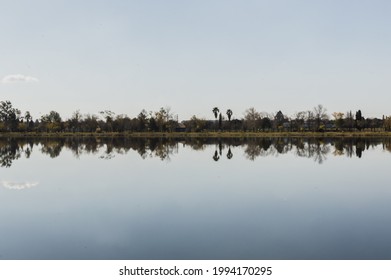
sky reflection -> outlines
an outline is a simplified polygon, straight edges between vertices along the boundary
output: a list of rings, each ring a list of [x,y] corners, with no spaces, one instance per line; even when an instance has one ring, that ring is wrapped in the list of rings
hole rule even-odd
[[[111,139],[80,141],[31,140],[32,143],[15,142],[0,146],[4,158],[12,159],[14,155],[19,155],[8,168],[1,168],[0,193],[0,258],[7,259],[391,259],[391,192],[389,174],[389,143],[382,141],[345,139],[341,141],[306,139],[250,139],[243,141],[214,139],[185,141]],[[103,161],[101,155],[114,155]],[[8,191],[8,188],[21,189],[26,191]],[[23,154],[29,148],[29,158]]]

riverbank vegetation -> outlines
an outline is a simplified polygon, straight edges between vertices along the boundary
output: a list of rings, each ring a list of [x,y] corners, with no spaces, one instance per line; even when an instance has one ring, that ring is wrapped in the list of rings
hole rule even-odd
[[[162,108],[155,112],[143,110],[138,114],[132,117],[124,114],[116,114],[110,110],[101,111],[99,115],[89,114],[82,114],[79,110],[75,111],[70,119],[63,119],[58,112],[53,110],[37,118],[33,117],[29,111],[24,112],[14,107],[10,101],[0,101],[0,135],[52,135],[95,135],[99,134],[112,136],[119,135],[138,137],[165,137],[169,136],[212,137],[256,137],[264,135],[271,136],[275,135],[280,136],[284,135],[293,136],[327,134],[331,136],[344,136],[348,135],[357,136],[383,135],[388,136],[391,131],[391,117],[386,116],[365,118],[361,111],[334,112],[330,116],[322,105],[318,105],[311,110],[298,112],[291,116],[287,116],[280,111],[274,114],[261,112],[252,107],[245,111],[242,118],[233,118],[233,112],[230,108],[224,111],[216,107],[211,108],[211,119],[200,118],[195,115],[188,120],[178,120],[168,107]]]

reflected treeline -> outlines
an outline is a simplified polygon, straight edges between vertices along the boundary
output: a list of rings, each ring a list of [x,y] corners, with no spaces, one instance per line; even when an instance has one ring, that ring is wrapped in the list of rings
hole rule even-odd
[[[289,153],[299,157],[311,158],[316,162],[321,164],[329,155],[361,158],[366,150],[375,147],[380,147],[384,150],[391,152],[391,138],[229,138],[225,139],[207,138],[136,138],[104,137],[96,138],[63,137],[59,138],[0,138],[0,167],[10,167],[13,161],[23,157],[29,158],[33,151],[38,151],[52,158],[58,157],[64,149],[71,151],[76,158],[84,154],[93,154],[102,159],[110,159],[119,154],[126,154],[132,150],[137,152],[142,159],[151,158],[158,158],[167,162],[178,152],[180,148],[187,147],[197,151],[202,151],[213,147],[211,157],[216,162],[224,158],[230,160],[234,158],[234,153],[243,153],[246,158],[252,161],[259,157],[276,156]]]
[[[275,156],[290,153],[300,157],[312,158],[316,162],[320,164],[324,162],[328,155],[352,157],[356,157],[361,158],[366,150],[379,146],[384,150],[391,152],[391,138],[264,138],[260,139],[252,139],[246,142],[244,146],[246,159],[254,160],[258,157]]]

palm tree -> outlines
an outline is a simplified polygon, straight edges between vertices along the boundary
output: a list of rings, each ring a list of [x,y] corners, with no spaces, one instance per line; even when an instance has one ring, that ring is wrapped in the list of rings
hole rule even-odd
[[[218,115],[219,111],[218,107],[214,107],[212,111],[213,112],[216,119],[217,120]]]
[[[215,152],[213,156],[214,161],[218,161],[220,158],[219,154],[218,153],[216,149]]]
[[[215,117],[216,121],[215,127],[217,127],[217,119],[219,112],[219,111],[218,107],[214,107],[212,110],[213,113]]]
[[[24,118],[28,124],[30,121],[31,119],[32,121],[32,117],[29,111],[26,111],[25,114]]]
[[[25,114],[24,118],[26,121],[26,125],[27,129],[29,128],[30,124],[30,120],[32,120],[32,117],[29,111],[26,111]]]
[[[233,153],[231,151],[230,147],[229,147],[227,155],[227,158],[230,159],[233,157]]]
[[[230,122],[233,113],[231,109],[228,109],[226,113],[228,117],[228,118]]]

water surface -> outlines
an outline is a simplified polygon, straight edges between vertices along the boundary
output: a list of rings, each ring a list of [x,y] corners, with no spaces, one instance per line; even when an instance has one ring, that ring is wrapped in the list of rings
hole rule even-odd
[[[84,139],[71,138],[51,139],[2,139],[0,141],[0,258],[5,259],[391,259],[391,180],[389,174],[391,139],[312,139],[294,138],[230,139],[127,139],[118,138]]]

